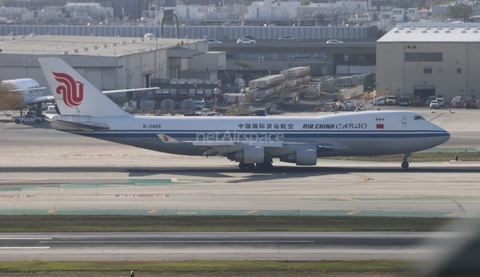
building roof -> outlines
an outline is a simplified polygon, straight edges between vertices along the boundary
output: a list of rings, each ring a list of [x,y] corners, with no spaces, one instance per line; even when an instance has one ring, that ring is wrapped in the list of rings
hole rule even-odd
[[[107,37],[85,36],[35,36],[0,36],[0,48],[3,54],[27,54],[58,55],[111,56],[111,57],[118,56],[164,48],[169,48],[176,45],[182,41],[181,39],[154,38],[152,39],[125,37]]]
[[[174,46],[176,47],[169,48],[167,51],[167,57],[170,58],[190,58],[204,53],[199,51],[193,50],[178,46]]]
[[[480,23],[413,23],[408,24],[400,24],[382,37],[376,42],[480,42]]]

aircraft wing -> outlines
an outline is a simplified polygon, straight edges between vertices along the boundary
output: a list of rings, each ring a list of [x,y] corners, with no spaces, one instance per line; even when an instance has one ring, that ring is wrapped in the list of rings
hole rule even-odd
[[[54,100],[54,96],[53,95],[49,95],[47,96],[42,96],[31,99],[27,99],[29,100],[25,103],[28,104],[34,104],[46,102],[52,101]]]
[[[312,147],[312,143],[292,142],[276,142],[254,141],[233,141],[229,140],[221,141],[180,141],[173,138],[167,135],[163,134],[156,134],[164,143],[189,143],[195,146],[210,148],[203,154],[207,156],[212,154],[225,153],[229,153],[234,149],[236,149],[232,151],[237,151],[249,147],[279,148],[286,147],[290,147],[292,146],[297,149],[305,145],[307,149]],[[331,151],[334,149],[331,144],[327,143],[318,142],[316,145],[318,151]]]
[[[160,87],[151,87],[147,88],[143,88],[129,89],[109,90],[101,91],[105,94],[110,94],[123,92],[136,91],[142,91],[151,90],[160,89]]]
[[[36,87],[34,88],[23,88],[15,89],[2,92],[5,93],[11,93],[27,91],[36,90],[42,90],[46,88],[47,87]]]
[[[267,148],[276,147],[283,147],[283,144],[278,142],[241,142],[223,141],[225,142],[219,141],[185,141],[183,142],[191,143],[195,146],[204,146],[213,148],[218,147],[229,146],[240,145],[244,145],[245,147],[254,146],[258,146]]]

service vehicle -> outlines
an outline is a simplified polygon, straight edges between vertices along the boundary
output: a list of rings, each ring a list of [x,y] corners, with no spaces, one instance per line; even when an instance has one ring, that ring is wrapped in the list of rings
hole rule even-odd
[[[463,101],[462,96],[456,96],[451,100],[450,107],[458,108],[462,108],[462,107],[464,104],[464,99]]]
[[[391,95],[390,97],[389,95],[385,101],[385,104],[388,105],[396,105],[397,103],[397,99],[395,95]]]
[[[42,123],[44,119],[42,117],[38,117],[32,113],[28,113],[24,116],[13,116],[12,118],[12,122],[14,122],[17,124],[31,123],[40,124]]]
[[[438,109],[440,106],[438,101],[436,100],[432,100],[430,103],[429,107],[431,108],[429,109]]]
[[[445,102],[444,98],[436,98],[437,101],[439,105],[439,107],[445,107]]]

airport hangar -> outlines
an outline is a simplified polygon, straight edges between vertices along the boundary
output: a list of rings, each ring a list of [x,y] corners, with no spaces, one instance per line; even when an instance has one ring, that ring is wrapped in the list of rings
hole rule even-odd
[[[443,96],[448,103],[454,96],[461,95],[464,99],[473,96],[480,97],[480,78],[478,77],[480,68],[480,23],[414,23],[399,25],[390,31],[376,42],[376,83],[377,93],[387,94],[399,96],[404,95],[411,97],[419,96],[421,101],[431,95]]]
[[[31,78],[37,80],[41,86],[48,87],[47,83],[39,64],[37,57],[53,56],[62,58],[99,89],[104,90],[127,89],[149,87],[152,78],[178,78],[217,79],[218,70],[224,69],[226,64],[226,53],[221,51],[208,51],[208,44],[206,40],[154,38],[150,37],[142,38],[80,36],[0,36],[0,67],[2,79]],[[42,94],[49,95],[48,89]]]

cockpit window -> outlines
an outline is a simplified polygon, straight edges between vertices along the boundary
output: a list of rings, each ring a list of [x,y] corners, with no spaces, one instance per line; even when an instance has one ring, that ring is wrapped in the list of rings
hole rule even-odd
[[[414,116],[414,120],[425,120],[422,116],[418,115],[416,116]]]

